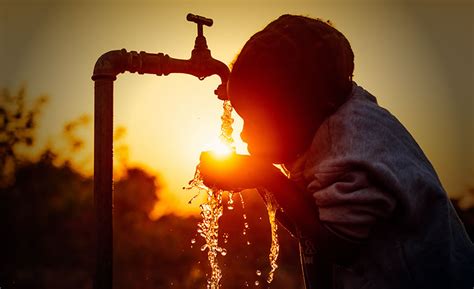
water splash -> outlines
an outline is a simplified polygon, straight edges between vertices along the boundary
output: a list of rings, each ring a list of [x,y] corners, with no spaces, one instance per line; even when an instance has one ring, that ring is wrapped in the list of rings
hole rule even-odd
[[[241,205],[243,213],[244,227],[242,233],[242,235],[246,235],[247,234],[247,230],[250,228],[247,219],[247,215],[245,213],[245,205],[242,193],[240,191],[239,195],[241,203]],[[249,245],[252,243],[247,239],[246,244]]]
[[[227,208],[228,210],[232,210],[234,209],[233,205],[234,203],[233,196],[233,192],[229,192],[228,195],[228,199]]]
[[[271,230],[271,246],[270,251],[269,258],[271,269],[267,277],[267,283],[271,283],[273,280],[275,272],[278,267],[277,261],[279,253],[279,246],[278,233],[277,231],[278,227],[276,221],[276,213],[279,208],[278,204],[272,194],[266,190],[264,190],[265,194],[265,200],[268,213]]]
[[[206,195],[206,201],[200,205],[202,221],[198,225],[197,233],[205,239],[205,244],[200,247],[202,251],[207,251],[208,259],[211,269],[211,274],[207,281],[207,289],[217,289],[221,288],[222,271],[219,266],[217,258],[219,254],[223,256],[227,256],[227,250],[219,245],[218,241],[219,233],[219,220],[223,213],[224,207],[222,197],[224,191],[222,190],[208,188],[204,183],[198,167],[197,167],[193,178],[185,189],[192,189],[196,188],[199,192],[188,202],[190,203],[199,195],[204,192]],[[275,271],[278,267],[277,260],[279,253],[279,245],[276,220],[276,212],[279,208],[278,204],[270,192],[264,190],[265,201],[269,217],[271,229],[271,236],[272,240],[270,249],[269,258],[271,269],[267,277],[267,282],[272,283]],[[222,119],[220,140],[228,152],[235,152],[234,141],[232,137],[232,126],[233,122],[232,113],[232,107],[229,100],[225,100],[223,106],[224,111],[221,118]],[[229,191],[228,196],[227,209],[232,211],[234,202],[233,197],[234,192]],[[249,225],[247,221],[247,217],[244,211],[243,215],[244,222],[243,235],[246,235]],[[243,211],[245,210],[245,206],[242,194],[239,194]],[[228,238],[228,234],[224,232],[224,243],[227,243]],[[259,281],[255,281],[255,286],[260,286]],[[257,270],[257,275],[261,276],[261,271]],[[190,243],[195,244],[195,238]],[[252,244],[247,240],[247,245]],[[247,280],[245,286],[249,286]]]

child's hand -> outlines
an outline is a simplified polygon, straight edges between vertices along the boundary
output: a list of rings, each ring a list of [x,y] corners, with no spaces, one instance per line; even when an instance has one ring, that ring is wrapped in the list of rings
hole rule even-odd
[[[250,156],[234,154],[223,156],[219,156],[212,152],[201,152],[199,169],[204,182],[208,187],[229,190],[240,190],[261,187],[266,187],[270,185],[275,176],[282,173],[271,164]]]

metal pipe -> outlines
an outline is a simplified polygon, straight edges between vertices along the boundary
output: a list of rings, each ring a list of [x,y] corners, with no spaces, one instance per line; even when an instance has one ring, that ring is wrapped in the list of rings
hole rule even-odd
[[[112,209],[113,204],[112,197],[113,186],[112,179],[112,146],[113,138],[112,134],[113,130],[113,79],[109,78],[103,78],[95,80],[95,95],[94,134],[94,199],[96,222],[97,241],[96,254],[96,268],[94,282],[94,288],[99,289],[112,289],[113,235],[112,218],[113,214]]]
[[[160,53],[154,54],[145,52],[127,51],[124,49],[120,50],[116,50],[105,53],[97,60],[92,77],[93,80],[107,78],[115,80],[117,75],[126,71],[134,73],[145,74],[167,75],[173,73],[180,73],[193,75],[197,77],[201,80],[212,75],[217,75],[221,78],[221,83],[215,91],[219,99],[223,100],[227,99],[227,96],[225,87],[228,79],[229,69],[225,64],[220,61],[213,59],[209,52],[202,49],[194,49],[191,58],[186,60],[172,58],[166,54]]]
[[[215,91],[219,99],[223,100],[227,99],[226,85],[230,69],[223,63],[212,58],[210,51],[207,47],[206,40],[202,33],[202,25],[212,25],[212,20],[197,15],[188,15],[188,20],[198,23],[199,34],[196,38],[195,45],[190,59],[186,60],[172,58],[162,53],[154,54],[134,51],[128,52],[124,49],[111,51],[103,54],[95,64],[92,78],[95,82],[94,117],[94,202],[96,218],[96,232],[97,236],[96,267],[94,282],[94,289],[112,289],[113,283],[113,160],[112,152],[113,146],[113,83],[116,79],[117,75],[126,71],[134,73],[145,74],[167,75],[171,73],[183,73],[197,76],[200,80],[215,74],[220,77],[221,83]]]

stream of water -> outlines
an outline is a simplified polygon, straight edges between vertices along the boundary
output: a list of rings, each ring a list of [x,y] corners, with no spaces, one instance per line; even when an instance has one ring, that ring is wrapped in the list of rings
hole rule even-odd
[[[223,213],[223,201],[222,196],[225,191],[208,188],[204,183],[200,174],[199,168],[197,168],[194,177],[189,183],[188,189],[197,188],[198,194],[189,201],[191,203],[200,193],[206,193],[206,201],[200,205],[202,219],[198,226],[197,232],[205,240],[205,244],[201,248],[202,252],[207,250],[208,259],[211,270],[211,274],[207,281],[207,289],[216,289],[221,288],[222,271],[219,266],[218,259],[219,255],[226,256],[227,250],[219,245],[218,241],[219,233],[219,220]],[[275,271],[278,268],[277,261],[279,250],[279,245],[277,232],[276,213],[278,209],[278,205],[270,192],[265,191],[265,201],[267,208],[271,229],[271,235],[272,239],[269,258],[271,268],[266,281],[271,284]],[[235,152],[234,141],[232,137],[233,128],[232,107],[229,100],[225,100],[223,106],[223,110],[220,140],[230,154]],[[231,211],[233,208],[233,192],[229,192],[227,207]],[[244,211],[243,215],[244,221],[243,235],[246,234],[248,227],[247,217]],[[244,202],[241,194],[240,197],[243,210],[244,208]],[[194,238],[191,242],[194,244],[196,242]],[[257,280],[255,286],[259,285]],[[246,245],[250,245],[249,240]]]

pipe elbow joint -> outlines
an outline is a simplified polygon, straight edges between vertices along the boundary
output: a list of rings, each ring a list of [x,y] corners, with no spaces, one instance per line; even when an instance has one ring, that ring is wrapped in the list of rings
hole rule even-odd
[[[127,59],[128,52],[124,49],[120,50],[115,50],[107,52],[101,55],[96,62],[93,71],[92,80],[105,79],[115,80],[117,75],[126,71]]]

